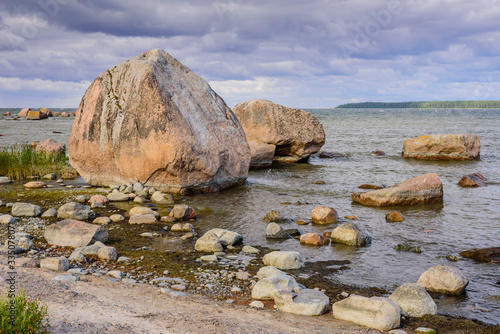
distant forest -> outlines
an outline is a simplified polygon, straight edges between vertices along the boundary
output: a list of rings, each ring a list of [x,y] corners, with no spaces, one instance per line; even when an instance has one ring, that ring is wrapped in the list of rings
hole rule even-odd
[[[352,103],[345,104],[337,106],[336,108],[460,108],[467,109],[478,108],[482,109],[493,108],[500,108],[500,101],[424,101],[422,102],[374,102]]]

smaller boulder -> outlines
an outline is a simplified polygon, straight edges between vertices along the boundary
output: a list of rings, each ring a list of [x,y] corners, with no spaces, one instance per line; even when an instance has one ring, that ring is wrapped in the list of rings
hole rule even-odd
[[[23,251],[29,251],[33,245],[32,237],[29,234],[21,232],[16,232],[18,233],[14,233],[14,242],[17,247],[18,247]]]
[[[206,232],[202,237],[197,240],[195,246],[195,250],[201,252],[219,252],[223,251],[223,247],[219,241],[219,239],[215,233],[211,232]]]
[[[119,192],[112,192],[106,196],[109,201],[112,202],[121,202],[130,200],[130,197],[126,194]]]
[[[265,277],[259,280],[254,286],[252,290],[252,298],[259,300],[272,300],[275,298],[275,294],[285,289],[288,291],[301,291],[299,286],[294,278],[290,276],[285,274],[275,276]]]
[[[472,174],[466,175],[462,177],[462,178],[458,183],[459,186],[464,187],[482,187],[486,186],[485,182],[486,180],[482,174],[478,173],[474,173]]]
[[[156,211],[155,211],[148,207],[138,206],[137,206],[130,209],[129,214],[131,216],[136,215],[140,215],[151,214],[158,218],[160,217],[160,214]]]
[[[17,221],[13,216],[9,215],[5,214],[7,215],[0,215],[0,224],[12,224],[16,222]]]
[[[286,275],[286,273],[272,266],[266,266],[261,268],[260,268],[256,275],[258,279],[259,278],[260,279],[268,277],[283,275]]]
[[[400,309],[402,315],[413,317],[421,317],[427,314],[434,315],[437,313],[437,308],[436,304],[431,297],[423,287],[416,283],[405,283],[396,289],[389,297]]]
[[[417,283],[424,287],[428,291],[432,291],[452,295],[457,295],[464,291],[467,286],[469,281],[458,269],[442,265],[438,265],[433,267],[432,267],[423,273],[418,280]]]
[[[390,222],[400,222],[404,221],[404,219],[401,213],[399,212],[390,212],[386,214],[385,219]]]
[[[318,233],[307,233],[300,236],[300,243],[303,244],[317,246],[321,246],[326,245],[329,243],[329,239],[325,236]]]
[[[166,194],[160,191],[157,191],[153,193],[151,197],[151,201],[158,204],[166,205],[170,204],[174,204],[174,201],[171,194]]]
[[[476,249],[460,252],[459,255],[463,257],[473,259],[479,262],[485,262],[485,263],[489,262],[500,263],[500,247],[490,247],[488,248]]]
[[[158,223],[158,221],[155,216],[156,215],[150,214],[146,214],[140,215],[142,214],[138,214],[136,215],[132,215],[129,220],[129,224],[154,224]]]
[[[104,217],[98,217],[94,219],[92,223],[94,224],[101,225],[106,225],[112,222],[110,218],[108,217],[102,216]]]
[[[268,212],[263,219],[263,222],[267,222],[268,223],[272,222],[277,223],[283,223],[286,218],[278,211],[276,210],[272,210]]]
[[[351,222],[337,227],[332,231],[331,238],[332,242],[345,244],[355,246],[366,246],[370,244],[372,240],[371,235],[361,226],[355,223]]]
[[[39,206],[27,203],[17,202],[12,207],[12,215],[15,216],[33,217],[37,217],[42,215],[42,208]]]
[[[192,224],[188,223],[179,223],[175,224],[171,227],[170,231],[175,232],[193,232],[194,230],[194,228]]]
[[[61,143],[57,143],[55,140],[51,139],[46,139],[46,140],[39,142],[36,146],[35,150],[38,152],[44,151],[48,154],[60,154],[65,152],[66,148],[65,144]]]
[[[106,260],[114,261],[117,260],[118,257],[116,249],[114,247],[110,247],[106,246],[105,247],[101,247],[98,251],[98,255],[99,259]]]
[[[194,209],[184,204],[178,204],[173,207],[173,208],[169,215],[169,216],[181,221],[184,220],[196,219],[196,214]]]
[[[273,239],[288,239],[292,237],[282,228],[282,227],[275,223],[269,223],[266,229],[266,238]]]
[[[23,185],[23,187],[30,189],[32,189],[43,188],[47,186],[45,182],[41,181],[31,181],[33,182],[29,182]]]
[[[101,195],[93,195],[89,200],[88,202],[90,203],[94,202],[98,202],[103,205],[105,205],[109,203],[109,199],[105,196]]]
[[[57,210],[54,208],[50,208],[42,214],[42,218],[52,218],[57,217]]]
[[[58,215],[57,213],[58,218],[67,219],[81,220],[85,220],[94,219],[96,216],[95,212],[90,209],[90,207],[81,204],[76,202],[70,202],[65,204],[58,209]]]
[[[122,215],[118,214],[114,214],[109,217],[111,220],[111,221],[115,223],[120,222],[125,220],[125,219]]]
[[[305,266],[304,262],[300,253],[292,251],[274,251],[267,254],[263,257],[263,263],[266,265],[275,267],[282,270],[299,269]]]
[[[210,230],[206,233],[210,232],[215,234],[218,238],[221,245],[224,246],[234,246],[241,243],[243,240],[243,236],[239,233],[223,229],[218,228]]]
[[[334,209],[329,207],[323,206],[317,206],[319,207],[315,207],[312,211],[312,222],[316,224],[329,224],[334,223],[336,222],[338,217],[337,215],[337,211]]]
[[[330,305],[329,297],[322,292],[311,289],[302,289],[297,293],[284,290],[276,293],[274,297],[277,309],[283,312],[304,315],[318,316],[324,314],[328,309]]]
[[[46,258],[41,260],[40,263],[40,268],[42,268],[57,271],[67,271],[69,268],[69,262],[67,258],[63,256],[64,257],[50,258]]]

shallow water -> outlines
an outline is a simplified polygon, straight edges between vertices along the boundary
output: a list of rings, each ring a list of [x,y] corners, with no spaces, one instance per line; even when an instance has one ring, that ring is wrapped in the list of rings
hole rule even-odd
[[[333,281],[366,287],[375,286],[389,291],[406,282],[416,282],[421,274],[431,266],[442,264],[458,268],[470,281],[465,294],[458,297],[446,297],[438,300],[438,312],[477,319],[500,325],[500,306],[497,299],[487,297],[500,295],[500,264],[480,264],[468,259],[453,262],[435,257],[456,254],[470,248],[500,246],[500,168],[498,164],[500,135],[500,110],[468,110],[354,109],[310,110],[323,124],[327,138],[323,150],[343,153],[346,157],[331,159],[310,158],[310,164],[276,165],[271,169],[251,171],[246,185],[219,193],[185,197],[187,202],[201,213],[195,225],[199,233],[218,226],[240,232],[244,237],[245,244],[266,246],[275,249],[300,251],[307,261],[350,260],[350,269],[329,276]],[[335,207],[340,216],[355,215],[360,218],[359,222],[373,235],[373,241],[370,247],[358,248],[338,245],[319,247],[302,246],[296,239],[268,242],[265,237],[266,224],[261,220],[269,210],[278,209],[288,218],[308,220],[313,208],[319,204]],[[401,223],[386,223],[384,214],[395,208],[373,208],[351,203],[350,193],[360,191],[357,187],[364,183],[383,183],[389,185],[430,172],[438,173],[444,187],[444,204],[396,208],[404,214],[405,221]],[[430,162],[404,159],[400,157],[404,139],[427,134],[448,134],[452,133],[473,133],[479,136],[482,144],[480,161],[466,162]],[[66,142],[71,130],[72,119],[53,118],[41,121],[7,121],[4,117],[0,122],[0,146],[9,146],[16,143],[53,138],[60,142]],[[487,187],[470,189],[458,187],[461,176],[478,171],[487,178]],[[335,226],[299,226],[292,222],[284,228],[299,228],[303,233],[331,231]],[[421,246],[424,251],[420,254],[397,251],[393,247],[403,242]],[[306,205],[283,205],[279,203],[304,201]],[[385,156],[369,155],[374,150],[384,150]],[[326,181],[325,185],[313,184],[319,180]]]

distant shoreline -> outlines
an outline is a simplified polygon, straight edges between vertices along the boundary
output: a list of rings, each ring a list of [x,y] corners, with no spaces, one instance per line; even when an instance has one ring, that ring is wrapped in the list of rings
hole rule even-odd
[[[474,101],[423,101],[417,102],[413,101],[405,102],[371,102],[351,103],[339,105],[334,109],[341,109],[371,108],[386,109],[391,108],[404,109],[408,108],[409,109],[500,109],[500,100],[476,100]]]

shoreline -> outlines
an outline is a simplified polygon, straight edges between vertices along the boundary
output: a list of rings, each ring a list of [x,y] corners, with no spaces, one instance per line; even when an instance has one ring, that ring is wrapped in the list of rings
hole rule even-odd
[[[85,296],[85,291],[96,291],[89,298],[85,297],[82,302],[92,304],[97,296],[107,295],[106,305],[121,304],[109,293],[108,288],[117,289],[119,295],[133,289],[140,289],[138,305],[127,305],[138,312],[145,312],[142,318],[155,318],[153,311],[149,309],[148,300],[163,294],[158,291],[163,286],[150,284],[152,279],[165,276],[184,281],[186,297],[172,297],[176,304],[186,309],[185,314],[179,316],[183,319],[191,315],[190,304],[194,299],[198,303],[194,310],[204,313],[209,309],[222,307],[225,312],[235,313],[236,318],[245,320],[247,314],[253,314],[247,325],[255,323],[254,317],[273,318],[274,326],[268,325],[247,331],[240,329],[244,333],[263,333],[270,328],[275,328],[268,333],[322,333],[321,327],[327,325],[345,333],[357,333],[361,330],[367,333],[379,333],[378,331],[334,319],[330,309],[325,315],[317,317],[300,316],[300,321],[290,328],[288,322],[297,315],[274,311],[274,301],[265,301],[265,310],[255,310],[249,307],[254,276],[262,265],[262,257],[267,250],[259,246],[261,253],[257,256],[240,256],[241,245],[226,251],[226,257],[233,259],[234,264],[226,268],[216,264],[201,263],[197,261],[202,254],[193,250],[194,240],[179,242],[179,238],[166,231],[161,238],[144,238],[139,235],[146,231],[162,231],[164,223],[143,226],[139,225],[129,225],[127,221],[105,225],[110,232],[110,238],[106,244],[116,248],[120,256],[127,256],[132,260],[126,264],[89,257],[87,264],[73,263],[72,267],[87,270],[90,274],[80,276],[82,281],[73,283],[61,283],[53,281],[53,277],[65,272],[53,272],[38,268],[17,268],[24,288],[33,296],[41,292],[47,296],[43,300],[49,307],[49,319],[54,318],[56,333],[65,333],[81,326],[90,330],[96,326],[106,326],[109,322],[116,321],[112,329],[122,333],[125,325],[139,332],[150,330],[127,320],[131,315],[125,315],[121,305],[117,310],[120,315],[113,316],[113,308],[107,310],[107,318],[101,319],[102,323],[79,323],[75,317],[80,312],[83,320],[88,317],[87,311],[79,310],[77,304],[63,310],[60,300],[64,300],[63,295]],[[323,290],[333,303],[345,298],[345,294],[356,294],[368,297],[388,295],[387,291],[374,287],[357,287],[333,283],[325,278],[325,269],[333,264],[339,269],[328,269],[328,274],[349,268],[349,261],[325,261],[306,264],[305,268],[287,271],[302,285]],[[500,333],[500,326],[490,325],[471,319],[462,319],[447,315],[437,315],[420,318],[402,318],[401,327],[411,334],[416,327],[434,328],[439,333]],[[70,256],[72,249],[68,247],[50,247],[42,237],[45,223],[40,218],[25,218],[15,224],[18,230],[23,225],[22,230],[34,236],[34,245],[28,256],[37,260],[47,257]],[[24,191],[23,201],[41,203],[33,197],[40,197],[46,206],[57,206],[75,195],[97,193],[97,188],[84,189],[67,189],[62,192],[71,196],[61,196],[61,192],[51,188],[40,191]],[[134,279],[138,283],[130,284],[118,280],[106,274],[111,270],[121,270],[130,279]],[[111,204],[97,211],[99,215],[108,215],[112,212],[126,215],[126,211]],[[188,326],[177,332],[206,333],[211,331],[200,331],[183,321],[182,326]],[[228,330],[234,328],[234,323],[217,318],[216,324]],[[1,255],[0,276],[5,277],[6,269],[5,265],[6,255]],[[19,199],[17,191],[4,192],[13,203]],[[71,312],[72,323],[63,321]],[[231,287],[237,287],[241,290],[235,293],[231,292]],[[0,212],[7,213],[9,209],[2,206]],[[47,225],[60,219],[47,219]],[[163,245],[161,239],[168,240],[168,246]],[[170,328],[164,333],[178,333]],[[162,305],[166,307],[172,304],[172,300]],[[228,299],[233,300],[232,304],[225,303]],[[116,317],[124,317],[117,322]],[[317,330],[311,332],[311,326]]]

